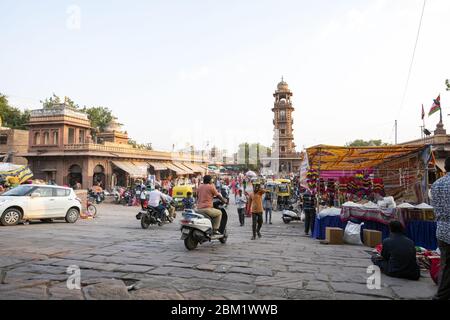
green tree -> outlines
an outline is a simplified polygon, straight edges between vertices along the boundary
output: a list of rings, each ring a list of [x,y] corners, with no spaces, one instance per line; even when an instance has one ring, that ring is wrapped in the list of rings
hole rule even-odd
[[[9,102],[6,96],[0,93],[0,115],[2,119],[2,126],[8,127],[14,129],[26,129],[26,124],[28,123],[30,116],[30,111],[28,110],[22,111],[9,105]]]
[[[450,83],[449,79],[447,79],[445,85],[446,83],[446,88],[447,86],[446,90],[449,91],[450,91]]]
[[[88,117],[91,122],[91,126],[100,132],[104,132],[114,117],[111,110],[109,108],[98,106],[100,107],[86,107],[86,106],[80,111],[87,113]]]
[[[57,104],[61,104],[62,102],[60,98],[54,92],[51,97],[45,99],[40,101],[41,102],[44,109],[50,109],[54,108]],[[65,97],[65,98],[64,102],[69,106],[75,109],[78,109],[79,107],[75,102],[68,97]]]
[[[382,142],[382,140],[371,140],[367,141],[360,139],[358,139],[351,142],[349,142],[344,146],[349,147],[356,147],[375,146],[386,146],[390,144]]]

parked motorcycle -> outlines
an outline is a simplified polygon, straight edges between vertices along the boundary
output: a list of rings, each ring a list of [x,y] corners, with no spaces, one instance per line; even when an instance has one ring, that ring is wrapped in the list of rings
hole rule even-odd
[[[302,221],[301,212],[301,210],[297,209],[293,209],[295,208],[291,205],[288,207],[289,208],[282,211],[282,218],[283,222],[287,224],[291,222],[292,221]]]
[[[88,195],[88,197],[91,202],[96,202],[94,203],[99,204],[105,200],[105,196],[104,192],[101,192],[97,193],[92,190],[89,190]]]
[[[213,235],[212,220],[208,215],[198,213],[193,210],[186,210],[183,214],[183,218],[181,221],[181,240],[184,240],[185,247],[189,250],[193,250],[197,247],[199,243],[209,242],[214,240],[218,240],[223,244],[227,242],[228,235],[226,227],[228,218],[224,203],[218,199],[214,199],[213,204],[214,208],[221,210],[222,214],[221,222],[219,230],[220,235]]]

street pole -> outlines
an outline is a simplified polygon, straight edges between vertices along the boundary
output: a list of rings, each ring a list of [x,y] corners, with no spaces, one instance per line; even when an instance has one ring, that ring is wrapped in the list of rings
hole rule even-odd
[[[398,131],[397,131],[398,129],[397,124],[397,120],[395,120],[395,145],[397,145],[397,141],[398,141],[397,139],[398,135]]]

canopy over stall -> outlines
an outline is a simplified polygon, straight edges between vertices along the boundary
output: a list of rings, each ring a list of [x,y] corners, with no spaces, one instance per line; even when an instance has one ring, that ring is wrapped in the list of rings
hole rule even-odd
[[[173,171],[178,175],[183,175],[188,174],[185,170],[177,166],[172,163],[168,162],[166,162],[165,165],[166,165],[168,169]]]
[[[163,171],[168,169],[167,165],[165,163],[159,162],[148,162],[149,165],[153,167],[155,171]]]
[[[205,168],[204,168],[199,165],[195,163],[183,163],[183,165],[189,168],[195,173],[204,173],[206,172]]]
[[[307,149],[310,168],[322,171],[352,171],[369,169],[374,168],[383,163],[398,158],[420,152],[427,147],[414,145],[403,145],[372,147],[346,147],[322,145],[318,145]]]
[[[112,161],[113,164],[119,168],[126,172],[130,175],[130,178],[143,178],[147,177],[148,171],[148,164],[146,163],[137,163],[125,161]]]
[[[180,162],[173,162],[174,165],[182,169],[185,172],[182,174],[186,175],[190,175],[194,174],[194,171],[190,168],[184,164]]]

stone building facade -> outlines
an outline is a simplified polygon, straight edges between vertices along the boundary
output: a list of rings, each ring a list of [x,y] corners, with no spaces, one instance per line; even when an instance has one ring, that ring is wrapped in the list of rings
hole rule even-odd
[[[33,110],[29,121],[28,142],[28,149],[23,155],[27,159],[36,179],[51,180],[60,185],[67,185],[72,186],[78,182],[86,189],[99,182],[105,189],[110,189],[116,185],[126,186],[134,179],[145,179],[150,175],[155,175],[157,179],[162,179],[182,176],[186,177],[204,173],[207,169],[207,162],[202,158],[183,153],[176,153],[137,149],[128,144],[128,135],[120,130],[120,126],[115,119],[104,133],[97,134],[96,143],[91,135],[91,126],[87,114],[71,108],[64,104],[59,104],[50,109]]]
[[[13,163],[20,165],[27,165],[27,159],[18,155],[26,152],[28,148],[28,140],[29,138],[27,130],[11,129],[12,128],[2,127],[1,118],[0,121],[0,161]]]

